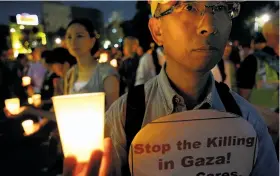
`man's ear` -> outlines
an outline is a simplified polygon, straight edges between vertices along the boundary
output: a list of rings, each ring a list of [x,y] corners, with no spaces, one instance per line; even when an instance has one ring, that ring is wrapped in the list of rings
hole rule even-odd
[[[162,46],[163,44],[162,32],[160,26],[160,20],[159,20],[155,18],[151,18],[149,21],[148,26],[154,41],[156,42],[158,46]]]

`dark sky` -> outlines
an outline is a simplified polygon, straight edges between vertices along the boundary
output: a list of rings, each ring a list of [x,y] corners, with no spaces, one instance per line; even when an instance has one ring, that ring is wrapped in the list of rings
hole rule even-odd
[[[63,1],[64,4],[69,5],[92,8],[96,8],[102,11],[104,16],[104,23],[108,22],[108,18],[111,16],[111,12],[114,11],[119,11],[121,12],[124,19],[127,20],[131,19],[134,15],[136,11],[136,7],[135,6],[136,2],[134,1],[88,1],[83,2],[79,1]],[[9,16],[15,15],[19,13],[23,13],[36,14],[40,17],[41,17],[41,2],[37,1],[25,2],[9,1],[11,2],[0,2],[0,24],[7,24],[9,20]]]

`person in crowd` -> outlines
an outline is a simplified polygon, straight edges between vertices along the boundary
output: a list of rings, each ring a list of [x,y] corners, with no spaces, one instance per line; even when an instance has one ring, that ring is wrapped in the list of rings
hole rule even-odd
[[[139,64],[137,70],[136,77],[135,86],[140,85],[145,83],[152,78],[159,74],[159,73],[161,69],[164,58],[163,52],[162,51],[160,47],[157,47],[153,42],[151,45],[151,49],[146,52],[140,59]]]
[[[98,45],[96,45],[98,42],[95,37],[95,29],[90,21],[85,19],[78,19],[72,21],[68,26],[66,33],[66,41],[67,47],[71,55],[73,55],[77,60],[77,65],[70,69],[66,77],[64,84],[65,89],[64,94],[71,94],[87,92],[105,92],[106,96],[106,108],[109,108],[112,103],[119,97],[119,84],[118,73],[109,64],[105,63],[99,63],[91,57],[98,49]]]
[[[122,95],[129,90],[130,87],[134,86],[135,81],[136,77],[136,74],[139,62],[139,58],[137,55],[137,49],[139,46],[139,42],[137,38],[130,36],[129,36],[124,39],[123,52],[124,56],[122,60],[124,61],[120,64],[119,72],[121,79],[120,91],[120,95]]]
[[[237,85],[239,93],[242,97],[248,100],[250,99],[250,96],[252,92],[252,89],[256,86],[258,86],[256,81],[257,71],[261,69],[262,68],[260,68],[263,62],[255,56],[256,51],[260,51],[266,54],[272,58],[268,60],[271,60],[271,62],[276,54],[272,47],[267,46],[266,40],[265,39],[261,33],[257,33],[254,38],[253,40],[254,44],[254,48],[255,52],[247,57],[248,58],[245,58],[237,72],[236,77],[237,75]],[[265,76],[266,71],[263,71],[263,72]]]
[[[242,47],[239,54],[240,54],[241,64],[243,62],[245,58],[249,56],[251,53],[252,55],[254,51],[253,50],[251,47],[250,43],[245,43],[241,45],[243,46]]]
[[[136,52],[139,58],[143,56],[144,52],[142,47],[140,45],[137,49],[137,52]]]
[[[51,70],[57,75],[60,77],[58,78],[53,80],[54,91],[54,95],[63,95],[63,81],[67,74],[67,73],[71,68],[73,66],[77,63],[76,59],[69,53],[67,49],[60,47],[53,49],[50,55],[51,56],[45,59],[46,63],[50,65]]]
[[[53,72],[51,66],[47,61],[48,60],[50,60],[52,56],[52,51],[48,50],[46,50],[42,52],[41,57],[42,58],[42,62],[47,71],[46,71],[42,85],[41,91],[41,96],[42,102],[41,109],[46,110],[50,110],[51,106],[52,108],[51,98],[54,94],[54,87],[53,83],[55,79],[59,78],[59,76]]]
[[[17,72],[16,70],[18,77],[22,78],[22,77],[27,75],[29,67],[29,62],[27,56],[24,54],[19,54],[17,58]]]
[[[12,80],[6,75],[11,75],[11,73],[9,69],[4,63],[1,59],[0,62],[0,95],[0,118],[2,121],[6,117],[3,110],[5,106],[5,100],[9,98],[11,98],[12,94],[11,96],[12,89],[11,91]]]
[[[267,45],[273,48],[277,55],[279,56],[279,23],[279,9],[273,16],[273,18],[266,23],[265,23],[263,27],[263,31],[262,32],[267,41]]]
[[[11,71],[11,78],[10,78],[12,81],[12,90],[11,90],[13,95],[19,98],[21,103],[25,103],[27,100],[27,94],[25,89],[22,85],[22,77],[26,76],[28,72],[29,66],[29,62],[27,56],[24,54],[19,54],[16,61],[14,66]]]
[[[235,72],[235,67],[230,58],[232,50],[232,47],[231,42],[228,42],[224,51],[223,57],[213,69],[211,70],[215,80],[218,82],[222,82],[226,84],[230,89],[235,90],[236,83]]]
[[[121,51],[117,48],[115,47],[111,47],[111,51],[110,49],[111,53],[111,58],[114,59],[120,60],[122,56],[122,55]]]
[[[32,55],[33,63],[30,65],[27,76],[31,77],[32,82],[32,86],[35,93],[40,93],[40,91],[42,87],[43,79],[44,81],[44,76],[47,70],[46,69],[41,62],[41,58],[42,48],[37,47],[32,49]]]
[[[241,59],[240,57],[240,53],[239,55],[240,51],[239,47],[232,47],[232,49],[231,56],[229,57],[232,62],[233,64],[234,62],[235,68],[236,69],[238,69],[240,66]]]

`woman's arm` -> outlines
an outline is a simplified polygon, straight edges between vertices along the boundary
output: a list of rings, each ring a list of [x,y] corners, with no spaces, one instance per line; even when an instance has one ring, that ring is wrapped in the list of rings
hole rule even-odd
[[[111,76],[107,77],[104,81],[104,89],[106,96],[106,111],[111,105],[111,104],[119,98],[119,81],[116,76]]]

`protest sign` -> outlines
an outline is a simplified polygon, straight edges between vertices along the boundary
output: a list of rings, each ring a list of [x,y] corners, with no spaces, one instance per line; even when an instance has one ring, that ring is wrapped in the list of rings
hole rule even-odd
[[[223,176],[249,176],[255,162],[257,151],[257,136],[253,127],[244,119],[233,114],[211,110],[196,110],[194,111],[188,111],[174,114],[160,118],[146,125],[135,137],[130,148],[129,159],[130,171],[133,176]]]

